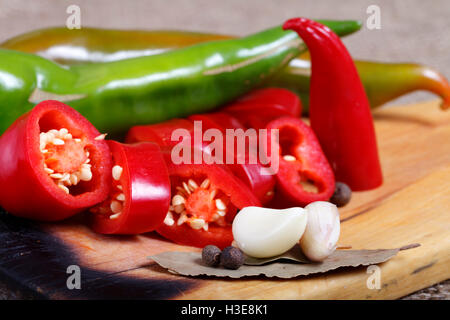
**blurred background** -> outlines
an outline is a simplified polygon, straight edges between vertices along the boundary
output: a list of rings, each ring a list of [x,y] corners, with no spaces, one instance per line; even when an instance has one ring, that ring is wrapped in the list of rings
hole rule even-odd
[[[38,0],[0,0],[0,41],[34,29],[55,26],[64,26],[70,14],[66,13],[67,7],[71,5],[78,5],[81,10],[81,26],[126,29],[177,29],[239,35],[244,35],[277,25],[289,18],[300,16],[316,19],[358,19],[364,23],[363,30],[346,38],[344,42],[354,58],[381,61],[424,63],[435,68],[450,79],[450,0],[435,0],[431,1],[413,0],[396,1],[388,0],[285,0],[281,1],[269,0],[137,0]],[[365,25],[371,14],[366,11],[370,5],[376,5],[380,8],[381,18],[381,28],[371,30]],[[394,102],[396,104],[429,99],[434,97],[427,93],[413,93]]]

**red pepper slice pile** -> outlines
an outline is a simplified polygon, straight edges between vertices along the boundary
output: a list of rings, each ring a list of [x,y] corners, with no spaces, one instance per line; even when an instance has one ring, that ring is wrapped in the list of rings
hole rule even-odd
[[[372,118],[366,96],[352,59],[338,37],[328,28],[308,19],[298,18],[286,22],[283,28],[295,30],[303,39],[311,52],[312,68],[310,103],[311,128],[300,119],[301,103],[295,94],[284,89],[271,88],[254,91],[218,112],[191,116],[187,119],[174,119],[163,123],[131,128],[126,139],[130,144],[108,141],[80,114],[62,103],[50,100],[40,103],[32,110],[18,119],[0,138],[0,205],[13,214],[37,220],[61,220],[91,207],[90,217],[94,231],[107,234],[137,234],[156,230],[161,235],[177,243],[201,247],[212,243],[223,249],[233,241],[231,224],[238,210],[244,207],[268,204],[273,207],[303,206],[315,201],[328,200],[334,192],[335,178],[348,184],[354,190],[365,190],[379,186],[382,182],[382,178]],[[171,158],[172,150],[180,141],[172,141],[175,129],[184,129],[181,139],[191,138],[188,150],[212,155],[213,150],[204,141],[199,147],[195,143],[195,121],[201,121],[203,130],[215,129],[224,134],[223,149],[225,154],[232,154],[225,139],[229,129],[244,131],[250,129],[279,130],[278,149],[279,169],[275,176],[262,174],[265,168],[261,163],[249,164],[250,152],[257,152],[247,148],[244,155],[245,163],[239,163],[237,149],[233,150],[234,160],[233,164],[174,164]],[[269,135],[269,151],[272,142]]]
[[[99,132],[83,117],[76,111],[60,102],[49,100],[40,103],[33,109],[16,120],[11,126],[0,138],[0,201],[1,206],[14,215],[37,220],[52,221],[64,219],[98,203],[107,197],[110,186],[111,160],[108,147]]]
[[[309,19],[301,18],[296,18],[287,21],[283,27],[297,32],[308,47],[311,55],[312,70],[310,92],[310,117],[311,125],[318,138],[325,153],[335,173],[337,181],[345,182],[355,191],[366,190],[375,188],[382,184],[382,176],[373,122],[368,100],[354,63],[350,55],[338,36],[327,27]]]
[[[226,164],[234,175],[244,182],[263,204],[268,204],[272,206],[305,205],[313,201],[328,200],[332,195],[335,183],[333,173],[312,130],[298,118],[301,113],[301,103],[295,94],[285,89],[275,88],[268,88],[255,91],[227,106],[220,112],[193,115],[188,118],[191,122],[182,119],[172,120],[161,124],[133,127],[130,131],[127,138],[127,142],[146,141],[151,141],[159,143],[163,146],[173,146],[179,142],[168,141],[172,131],[180,127],[186,129],[186,133],[193,137],[194,126],[193,121],[201,121],[202,131],[213,128],[219,130],[224,134],[223,149],[225,153],[230,152],[225,143],[226,129],[245,130],[249,128],[260,129],[278,129],[281,133],[280,171],[276,176],[261,173],[266,169],[261,163],[249,164],[249,152],[256,151],[246,149],[245,163],[237,163],[237,149],[233,150],[234,156],[233,164]],[[295,161],[287,161],[283,159],[285,152],[290,152],[290,158],[295,157]],[[296,146],[292,141],[289,151],[286,145],[292,139],[297,139]],[[205,142],[201,147],[205,153],[210,153]],[[283,118],[283,123],[273,121]],[[276,200],[272,200],[276,193]]]
[[[162,224],[168,211],[171,197],[169,176],[164,158],[158,145],[150,142],[128,145],[113,141],[108,141],[113,160],[112,178],[112,188],[108,199],[98,206],[91,209],[92,226],[95,231],[104,234],[138,234],[153,231]]]
[[[0,193],[0,204],[11,213],[20,216],[40,220],[61,220],[89,208],[88,216],[94,231],[105,234],[138,234],[155,230],[178,243],[200,246],[211,243],[223,247],[230,245],[232,240],[231,223],[238,210],[246,206],[261,204],[253,192],[224,165],[176,165],[164,157],[157,143],[148,142],[131,144],[124,144],[114,141],[104,141],[104,137],[85,119],[70,107],[55,101],[45,101],[16,121],[0,139],[0,146],[6,151],[0,157],[0,180],[3,186]],[[170,146],[173,128],[185,127],[188,132],[191,128],[191,121],[174,119],[169,126],[157,125],[154,131],[145,131],[146,139],[156,140],[160,145]],[[176,200],[182,195],[185,202],[183,218],[174,208]],[[179,230],[189,229],[179,238]],[[166,161],[170,166],[170,175],[167,168]],[[172,219],[172,226],[166,223]],[[199,229],[198,223],[203,221]],[[135,130],[136,134],[143,133]]]

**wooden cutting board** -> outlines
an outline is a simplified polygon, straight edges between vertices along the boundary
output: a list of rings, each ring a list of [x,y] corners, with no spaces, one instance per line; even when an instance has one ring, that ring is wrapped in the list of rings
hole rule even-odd
[[[381,289],[368,289],[367,280],[370,276],[366,267],[342,269],[324,274],[287,280],[259,277],[239,279],[181,277],[168,272],[146,257],[167,250],[192,251],[197,249],[175,245],[153,234],[137,236],[104,236],[92,233],[82,222],[81,216],[62,223],[38,224],[12,217],[6,214],[0,214],[0,278],[7,282],[11,287],[42,298],[137,298],[160,299],[395,299],[444,280],[450,278],[450,112],[443,112],[438,107],[438,101],[420,104],[382,109],[374,112],[375,123],[385,181],[382,187],[372,191],[355,193],[350,204],[341,211],[342,223],[340,245],[351,245],[353,249],[395,248],[412,243],[420,243],[421,247],[401,252],[389,261],[380,265]],[[70,265],[79,265],[81,272],[81,289],[69,290],[66,285],[67,278],[72,274],[66,271]]]

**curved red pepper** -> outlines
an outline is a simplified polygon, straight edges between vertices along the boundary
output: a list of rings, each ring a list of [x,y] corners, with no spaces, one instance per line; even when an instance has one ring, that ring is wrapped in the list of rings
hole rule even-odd
[[[61,102],[49,100],[40,103],[27,113],[16,120],[11,126],[0,138],[0,201],[0,205],[9,212],[17,216],[38,220],[51,221],[61,220],[71,216],[102,201],[107,197],[110,185],[111,159],[109,149],[105,141],[97,139],[101,134],[82,116],[78,112]],[[45,160],[56,170],[51,174],[59,174],[59,169],[64,169],[71,173],[77,165],[86,162],[89,157],[92,177],[91,181],[79,181],[71,187],[59,187],[45,170]],[[50,145],[52,151],[45,149],[47,153],[43,153],[40,148],[40,134],[53,130],[59,130],[64,128],[73,136],[62,145]]]
[[[113,160],[113,170],[120,169],[113,174],[112,186],[110,196],[105,202],[91,210],[91,217],[93,229],[97,232],[105,234],[138,234],[153,231],[162,224],[169,208],[170,200],[170,183],[167,168],[160,149],[157,144],[149,142],[128,145],[113,141],[108,141]]]
[[[352,59],[339,37],[328,28],[316,22],[303,18],[296,18],[287,21],[282,28],[296,31],[306,44],[311,54],[312,71],[310,93],[310,117],[311,125],[318,138],[327,157],[335,172],[336,179],[349,185],[352,190],[367,190],[377,187],[382,184],[382,177],[373,122],[368,100]]]
[[[280,88],[267,88],[254,91],[244,96],[236,102],[225,107],[223,111],[235,117],[244,125],[248,128],[253,128],[255,129],[264,128],[267,124],[270,121],[283,116],[287,116],[300,117],[302,108],[301,103],[297,95],[288,90]]]
[[[213,244],[221,248],[231,245],[233,238],[231,228],[231,224],[238,209],[248,206],[261,206],[260,202],[242,181],[238,179],[224,166],[215,164],[207,165],[182,164],[176,165],[170,161],[170,153],[168,152],[166,157],[171,183],[173,200],[170,214],[163,225],[158,228],[157,232],[166,238],[180,244],[201,247],[209,244]],[[183,196],[185,200],[183,207],[179,210],[179,215],[175,210],[176,201],[174,197],[178,194]],[[206,231],[203,227],[196,229],[191,226],[193,219],[201,219],[208,224]],[[221,208],[215,203],[218,198],[226,205],[225,216],[216,215]],[[180,224],[180,219],[184,212],[189,219]],[[189,190],[189,194],[185,189],[192,185],[191,179],[198,186]]]
[[[304,206],[315,201],[328,201],[335,189],[335,183],[333,171],[323,153],[319,143],[312,129],[299,118],[287,117],[284,117],[271,121],[267,126],[268,131],[275,129],[279,130],[279,148],[280,156],[279,169],[276,175],[277,180],[276,195],[271,205],[275,207]]]

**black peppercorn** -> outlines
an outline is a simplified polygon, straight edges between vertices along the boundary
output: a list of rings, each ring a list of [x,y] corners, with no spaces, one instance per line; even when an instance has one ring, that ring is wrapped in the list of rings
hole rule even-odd
[[[220,261],[221,251],[217,246],[212,245],[208,245],[203,248],[202,253],[202,261],[208,266],[216,266],[218,265]]]
[[[229,269],[237,269],[241,266],[243,265],[245,257],[244,256],[243,252],[238,248],[232,246],[228,246],[223,250],[221,255],[220,258],[220,262],[223,267]]]
[[[330,202],[334,204],[338,207],[342,207],[349,203],[349,202],[351,198],[352,192],[350,188],[347,184],[340,182],[336,182],[335,188],[335,192],[334,193],[330,199]]]

